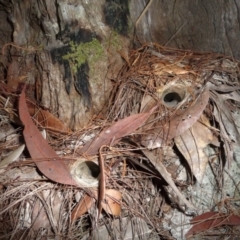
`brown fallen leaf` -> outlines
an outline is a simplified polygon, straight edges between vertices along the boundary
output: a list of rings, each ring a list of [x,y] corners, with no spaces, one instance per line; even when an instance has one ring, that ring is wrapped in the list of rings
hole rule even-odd
[[[57,132],[65,134],[71,133],[71,131],[67,126],[50,112],[47,110],[45,110],[38,106],[35,101],[28,99],[30,98],[26,98],[27,106],[30,114],[36,122],[41,128],[44,128],[54,132]],[[16,90],[15,90],[4,83],[0,83],[0,105],[3,105],[5,110],[9,113],[10,120],[14,122],[15,124],[19,125],[21,124],[18,118],[13,110],[15,109],[16,96]],[[4,106],[6,102],[8,102],[6,106]]]
[[[85,155],[85,154],[89,155],[93,155],[97,154],[101,146],[104,145],[116,144],[121,138],[130,134],[133,132],[142,125],[144,124],[144,123],[154,111],[158,107],[153,107],[150,111],[145,113],[135,114],[125,118],[118,121],[108,128],[103,130],[96,138],[84,145],[84,147],[79,150],[79,153]]]
[[[151,134],[147,136],[143,136],[142,140],[141,141],[142,145],[150,149],[161,147],[163,142],[167,142],[175,137],[180,135],[192,126],[199,118],[206,107],[208,103],[209,99],[209,90],[206,88],[198,97],[192,106],[191,106],[186,110],[180,114],[172,118],[168,123],[164,124],[161,131],[156,133]]]
[[[121,192],[118,191],[114,189],[107,189],[106,191],[105,198],[105,202],[102,202],[102,207],[107,213],[112,215],[119,216],[121,211],[121,205],[118,203],[122,201],[122,196]]]
[[[195,224],[194,225],[186,234],[185,237],[187,238],[191,237],[195,234],[196,234],[209,230],[214,229],[212,228],[223,226],[223,225],[240,226],[240,217],[232,214],[226,214],[215,212],[207,212],[195,217],[191,220],[191,224]]]
[[[105,192],[105,198],[101,203],[102,207],[107,213],[112,215],[119,216],[121,211],[121,206],[119,203],[122,199],[122,194],[118,191],[114,189],[107,189]],[[72,222],[76,220],[84,214],[91,208],[95,201],[95,198],[98,198],[98,192],[95,190],[91,190],[92,196],[85,194],[78,204],[76,205],[71,214],[71,220]]]
[[[48,129],[49,130],[55,132],[63,133],[64,134],[71,133],[71,130],[66,126],[56,117],[53,114],[46,110],[44,110],[36,106],[31,102],[27,101],[29,103],[27,104],[30,115],[35,119],[37,124],[42,128]]]
[[[201,182],[204,175],[205,171],[209,158],[205,153],[204,150],[205,147],[214,141],[214,137],[212,131],[206,126],[210,126],[210,124],[208,120],[205,115],[200,116],[203,123],[202,123],[198,121],[190,128],[183,133],[181,135],[174,138],[174,141],[178,149],[182,154],[188,163],[191,170],[193,174],[199,182]]]
[[[33,160],[39,169],[46,177],[55,182],[71,185],[78,185],[72,178],[70,172],[65,164],[62,159],[60,159],[53,149],[49,145],[32,121],[32,120],[29,114],[28,108],[26,104],[25,91],[25,85],[20,96],[19,103],[19,113],[20,119],[24,125],[24,129],[23,133],[27,148]],[[39,159],[43,159],[40,162]]]
[[[84,214],[90,209],[94,202],[95,201],[93,197],[92,197],[87,194],[85,194],[81,199],[79,203],[76,205],[71,214],[71,222],[73,222],[83,215]]]

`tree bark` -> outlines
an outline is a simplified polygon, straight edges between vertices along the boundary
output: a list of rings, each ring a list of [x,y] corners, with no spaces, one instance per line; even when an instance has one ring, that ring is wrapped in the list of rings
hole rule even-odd
[[[240,20],[240,1],[210,0],[197,0],[193,1],[189,0],[182,1],[174,0],[160,0],[158,1],[152,1],[146,13],[141,19],[136,30],[138,38],[141,42],[156,42],[169,47],[184,49],[189,49],[197,51],[202,51],[222,53],[240,59],[240,46],[237,44],[240,37],[239,18]],[[133,22],[137,21],[138,18],[149,1],[145,0],[132,0],[130,6],[130,12]]]
[[[115,79],[123,63],[121,56],[118,52],[126,50],[129,42],[123,33],[127,29],[121,28],[118,33],[104,22],[110,23],[116,16],[109,13],[116,11],[110,1],[94,1],[93,5],[91,1],[58,0],[52,1],[38,0],[23,1],[13,0],[9,2],[1,0],[0,3],[4,10],[1,15],[1,19],[3,23],[1,30],[2,34],[6,33],[6,36],[2,42],[0,47],[4,47],[1,62],[5,61],[2,66],[7,68],[6,77],[6,83],[15,90],[21,81],[27,83],[28,96],[35,100],[56,115],[68,126],[73,129],[79,129],[86,125],[94,115],[99,113],[107,99],[112,86],[111,79]]]
[[[123,63],[122,58],[127,58],[127,53],[130,41],[134,38],[135,45],[138,46],[146,42],[155,42],[167,46],[202,51],[211,51],[231,55],[236,58],[240,58],[240,47],[238,43],[240,36],[239,19],[240,3],[236,1],[214,0],[181,1],[171,0],[150,1],[144,0],[105,0],[93,1],[59,0],[50,1],[44,0],[0,0],[0,35],[0,47],[4,48],[0,57],[0,78],[10,86],[16,89],[20,82],[26,82],[28,86],[28,95],[61,119],[67,126],[73,129],[79,129],[86,125],[90,119],[100,112],[109,95],[112,85],[111,80],[115,79]],[[86,59],[77,59],[81,55]],[[140,14],[146,9],[145,15]],[[88,47],[87,51],[81,49]]]

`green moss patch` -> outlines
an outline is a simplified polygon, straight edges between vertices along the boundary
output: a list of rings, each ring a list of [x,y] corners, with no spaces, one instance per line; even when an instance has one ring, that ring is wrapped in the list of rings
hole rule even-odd
[[[70,44],[70,53],[67,54],[63,56],[63,59],[69,61],[71,68],[74,73],[76,73],[78,68],[83,64],[87,62],[88,62],[90,66],[91,64],[95,63],[98,59],[104,55],[104,51],[102,46],[100,42],[96,39],[95,38],[91,41],[86,43],[83,43],[77,44],[71,41]]]

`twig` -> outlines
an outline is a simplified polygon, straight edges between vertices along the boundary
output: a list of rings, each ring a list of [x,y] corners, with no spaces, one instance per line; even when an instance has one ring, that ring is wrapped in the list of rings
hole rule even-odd
[[[4,55],[4,51],[7,46],[12,46],[16,48],[28,51],[34,51],[41,50],[41,47],[37,48],[27,48],[19,46],[13,43],[8,43],[4,45],[2,49],[2,55]]]
[[[152,0],[149,0],[148,4],[146,6],[138,18],[136,22],[135,27],[136,28],[139,23],[141,19],[149,8],[152,2]]]
[[[191,210],[195,211],[196,209],[185,197],[179,190],[176,186],[170,175],[164,165],[158,160],[156,158],[150,151],[146,150],[142,150],[144,154],[150,161],[155,167],[161,175],[163,178],[169,185],[173,190],[180,200]]]
[[[185,26],[186,22],[184,23],[183,24],[176,32],[167,42],[168,43],[166,43],[162,46],[165,46],[178,34],[184,26]]]
[[[105,180],[105,175],[104,160],[102,154],[102,149],[105,147],[109,147],[106,145],[104,145],[100,147],[99,152],[99,160],[100,176],[99,186],[98,201],[98,215],[97,219],[99,219],[102,209],[102,202],[105,198],[105,190],[106,185]]]

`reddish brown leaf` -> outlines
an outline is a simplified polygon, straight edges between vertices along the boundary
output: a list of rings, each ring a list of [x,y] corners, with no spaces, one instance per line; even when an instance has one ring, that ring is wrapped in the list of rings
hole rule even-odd
[[[128,135],[133,132],[143,124],[149,117],[154,111],[157,108],[155,107],[150,110],[150,111],[145,113],[135,114],[125,118],[118,121],[108,128],[103,130],[96,138],[89,142],[81,149],[80,150],[80,154],[84,154],[91,155],[97,154],[99,149],[102,145],[108,145],[117,143],[121,138]]]
[[[72,179],[69,171],[62,159],[60,159],[53,149],[48,144],[32,121],[31,117],[30,117],[26,103],[25,94],[25,86],[20,96],[19,103],[19,115],[24,127],[23,135],[29,152],[32,158],[39,169],[45,176],[53,181],[64,184],[77,185],[77,183]],[[39,159],[43,159],[43,161],[39,161]],[[51,160],[45,160],[49,158]]]
[[[235,226],[240,225],[240,217],[232,214],[224,214],[216,212],[207,212],[195,217],[191,220],[192,225],[193,224],[195,225],[186,233],[185,237],[188,238],[194,235],[195,234],[203,232],[215,228],[213,227],[217,227],[225,225],[230,225]]]
[[[94,201],[93,197],[89,196],[90,195],[85,194],[77,205],[76,205],[71,214],[71,220],[72,222],[76,220],[88,211],[91,207],[94,202]]]
[[[71,131],[56,117],[53,114],[46,110],[44,110],[36,106],[35,107],[32,103],[27,105],[30,114],[36,121],[38,125],[42,127],[55,132],[66,133],[70,133]]]

